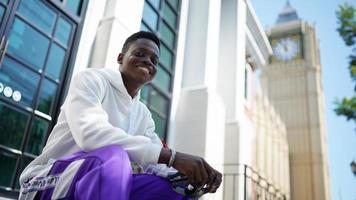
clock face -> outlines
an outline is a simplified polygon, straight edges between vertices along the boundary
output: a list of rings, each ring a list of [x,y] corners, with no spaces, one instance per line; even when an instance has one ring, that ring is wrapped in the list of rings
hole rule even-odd
[[[290,38],[282,38],[284,39],[280,39],[273,47],[274,55],[278,60],[283,61],[287,61],[291,60],[295,58],[299,52],[299,46],[298,42]]]

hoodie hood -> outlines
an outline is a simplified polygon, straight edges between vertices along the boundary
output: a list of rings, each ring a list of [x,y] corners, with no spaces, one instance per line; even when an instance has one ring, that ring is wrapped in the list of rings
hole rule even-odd
[[[122,76],[120,71],[118,69],[112,68],[101,68],[100,71],[104,77],[108,80],[109,80],[110,84],[120,93],[126,97],[127,97],[133,100],[138,101],[140,96],[140,89],[138,92],[133,99],[132,99],[125,86],[123,82]]]

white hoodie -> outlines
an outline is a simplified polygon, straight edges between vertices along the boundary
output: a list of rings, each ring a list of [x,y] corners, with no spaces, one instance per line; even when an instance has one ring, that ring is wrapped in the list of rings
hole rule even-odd
[[[129,154],[130,160],[144,166],[150,164],[157,164],[162,146],[162,143],[154,131],[155,126],[150,113],[146,106],[139,99],[139,94],[132,99],[125,87],[122,80],[121,73],[117,70],[106,68],[102,69],[88,69],[81,72],[73,78],[67,98],[61,108],[57,123],[49,137],[46,145],[40,155],[25,168],[20,178],[21,185],[27,179],[34,176],[41,171],[50,160],[70,155],[81,150],[88,151],[110,145],[118,145],[124,149]]]

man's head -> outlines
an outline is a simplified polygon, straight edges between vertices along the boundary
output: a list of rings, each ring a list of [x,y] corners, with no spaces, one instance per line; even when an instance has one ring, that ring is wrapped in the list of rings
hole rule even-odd
[[[153,79],[157,71],[157,66],[159,61],[160,41],[156,35],[150,32],[141,31],[134,34],[127,38],[122,48],[122,52],[118,56],[117,60],[120,65],[120,71],[126,84],[133,84],[140,87],[149,82]]]

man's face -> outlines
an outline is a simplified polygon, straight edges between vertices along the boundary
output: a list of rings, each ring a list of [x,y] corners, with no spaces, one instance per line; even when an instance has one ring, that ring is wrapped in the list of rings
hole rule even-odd
[[[129,83],[141,86],[151,81],[154,77],[157,71],[157,67],[159,60],[159,49],[157,45],[152,41],[144,38],[141,38],[131,43],[126,53],[120,53],[118,57],[118,61],[120,65],[120,70],[123,76],[125,81]]]

